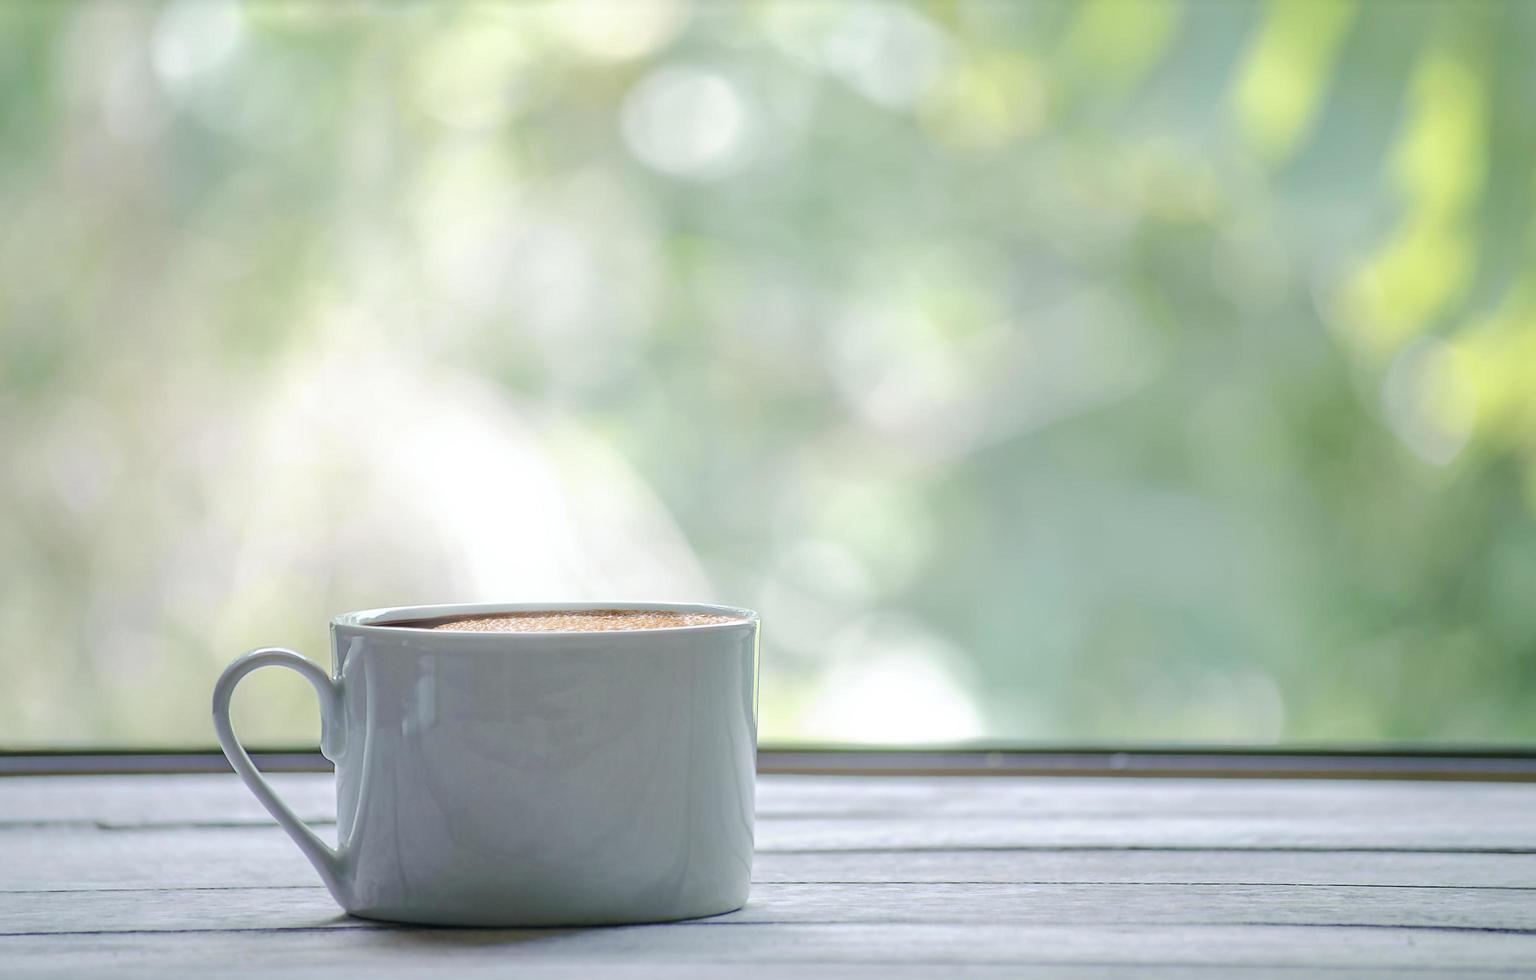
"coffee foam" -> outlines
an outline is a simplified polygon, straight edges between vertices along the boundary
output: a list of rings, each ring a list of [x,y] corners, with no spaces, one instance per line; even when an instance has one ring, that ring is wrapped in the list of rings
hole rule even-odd
[[[442,631],[488,632],[560,632],[617,631],[677,628],[687,626],[712,625],[743,621],[741,617],[712,613],[701,613],[654,610],[591,609],[587,610],[538,610],[467,616],[443,619],[381,624],[391,626]]]

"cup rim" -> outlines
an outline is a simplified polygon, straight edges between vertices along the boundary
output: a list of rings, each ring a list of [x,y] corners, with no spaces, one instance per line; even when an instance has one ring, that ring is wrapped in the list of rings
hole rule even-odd
[[[386,607],[337,614],[329,621],[332,629],[342,628],[367,634],[395,636],[429,632],[436,638],[470,637],[524,640],[539,638],[582,636],[620,637],[627,635],[654,636],[724,630],[758,625],[758,613],[747,608],[715,604],[636,601],[619,601],[457,603]],[[521,632],[492,632],[469,630],[422,630],[399,626],[385,621],[430,619],[457,616],[480,616],[533,611],[582,611],[587,610],[626,610],[690,613],[708,613],[731,616],[728,622],[618,630],[548,630]]]

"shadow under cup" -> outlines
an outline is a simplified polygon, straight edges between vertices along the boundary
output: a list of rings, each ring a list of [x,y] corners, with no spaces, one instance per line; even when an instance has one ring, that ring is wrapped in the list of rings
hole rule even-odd
[[[758,620],[755,612],[727,607],[623,603],[419,607],[346,614],[332,621],[334,699],[328,710],[322,691],[323,750],[337,765],[338,845],[315,853],[308,829],[273,812],[317,867],[336,900],[351,914],[388,920],[451,925],[540,926],[652,922],[717,914],[741,907],[748,896],[753,848]],[[724,614],[730,621],[667,628],[540,632],[472,632],[422,629],[396,623],[533,610],[643,609]]]

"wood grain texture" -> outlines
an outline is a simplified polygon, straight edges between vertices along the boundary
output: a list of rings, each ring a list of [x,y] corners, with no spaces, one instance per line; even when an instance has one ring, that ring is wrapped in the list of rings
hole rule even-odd
[[[758,845],[761,851],[877,849],[1125,847],[1130,848],[1275,848],[1536,853],[1536,823],[1530,809],[1536,787],[1529,784],[1287,782],[1171,780],[855,777],[765,777],[761,782]],[[0,830],[42,826],[111,829],[266,826],[272,822],[232,775],[15,778],[0,784]],[[284,774],[271,780],[300,815],[323,829],[335,821],[331,777],[321,774]],[[858,791],[835,786],[852,782]]]
[[[253,976],[425,976],[451,969],[466,976],[798,976],[806,973],[851,977],[1189,975],[1536,975],[1536,786],[1518,784],[883,777],[764,777],[760,782],[759,845],[752,901],[741,912],[692,923],[596,930],[495,931],[410,929],[342,916],[302,858],[233,776],[188,776],[28,777],[0,781],[0,972],[8,976],[68,976],[109,971],[118,976],[203,975],[233,966]],[[273,780],[301,814],[334,832],[333,792],[329,776],[293,773]]]
[[[1477,783],[1078,778],[765,776],[759,782],[759,816],[762,820],[916,816],[995,817],[1155,817],[1213,819],[1284,814],[1300,820],[1354,817],[1435,818],[1474,816],[1503,819],[1527,815],[1536,787],[1529,784]],[[19,777],[0,783],[0,826],[18,823],[101,823],[108,826],[268,823],[267,815],[232,774],[163,776]],[[286,773],[268,777],[281,794],[305,819],[334,820],[333,778],[326,773]]]
[[[251,966],[273,974],[370,975],[379,968],[446,976],[485,970],[520,976],[527,965],[583,965],[600,974],[611,964],[647,964],[663,977],[678,965],[714,964],[732,975],[737,964],[772,964],[812,976],[824,965],[927,966],[930,975],[949,975],[953,967],[1070,964],[1129,967],[1152,973],[1176,966],[1291,968],[1304,973],[1354,968],[1467,974],[1479,970],[1523,971],[1536,961],[1536,938],[1520,934],[1357,927],[1251,926],[1139,926],[976,924],[784,924],[729,927],[700,923],[568,931],[442,930],[383,928],[360,922],[345,929],[10,937],[0,940],[0,955],[15,975],[76,975],[110,969],[115,977],[124,971],[197,973]]]
[[[1382,885],[1536,888],[1536,855],[1422,852],[1133,850],[1108,848],[1067,850],[884,850],[759,852],[754,861],[754,879],[760,882],[1132,883]],[[0,831],[0,891],[319,886],[314,872],[276,825],[244,827],[166,828],[106,832],[72,827]]]
[[[700,922],[721,927],[748,924],[858,925],[862,924],[1175,925],[1273,925],[1391,927],[1529,932],[1536,939],[1536,889],[1395,888],[1344,886],[1049,884],[941,884],[929,883],[789,884],[757,883],[748,908]],[[0,936],[20,935],[357,927],[360,922],[341,916],[333,901],[317,886],[272,888],[78,892],[0,893]]]

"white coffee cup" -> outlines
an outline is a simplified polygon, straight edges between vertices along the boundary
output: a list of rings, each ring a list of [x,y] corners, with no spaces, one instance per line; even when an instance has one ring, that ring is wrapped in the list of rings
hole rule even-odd
[[[263,648],[240,657],[224,671],[213,692],[213,715],[220,743],[236,772],[313,864],[335,900],[351,914],[370,918],[445,925],[540,926],[654,922],[710,915],[738,909],[747,899],[753,853],[758,615],[748,610],[706,605],[587,603],[421,606],[342,614],[331,620],[334,675],[289,649]],[[290,667],[306,677],[320,695],[323,754],[335,763],[338,798],[337,847],[329,846],[279,799],[233,734],[228,710],[233,689],[244,675],[268,664]],[[387,623],[532,610],[643,609],[728,615],[731,622],[652,629],[566,632],[476,632],[403,628]]]

